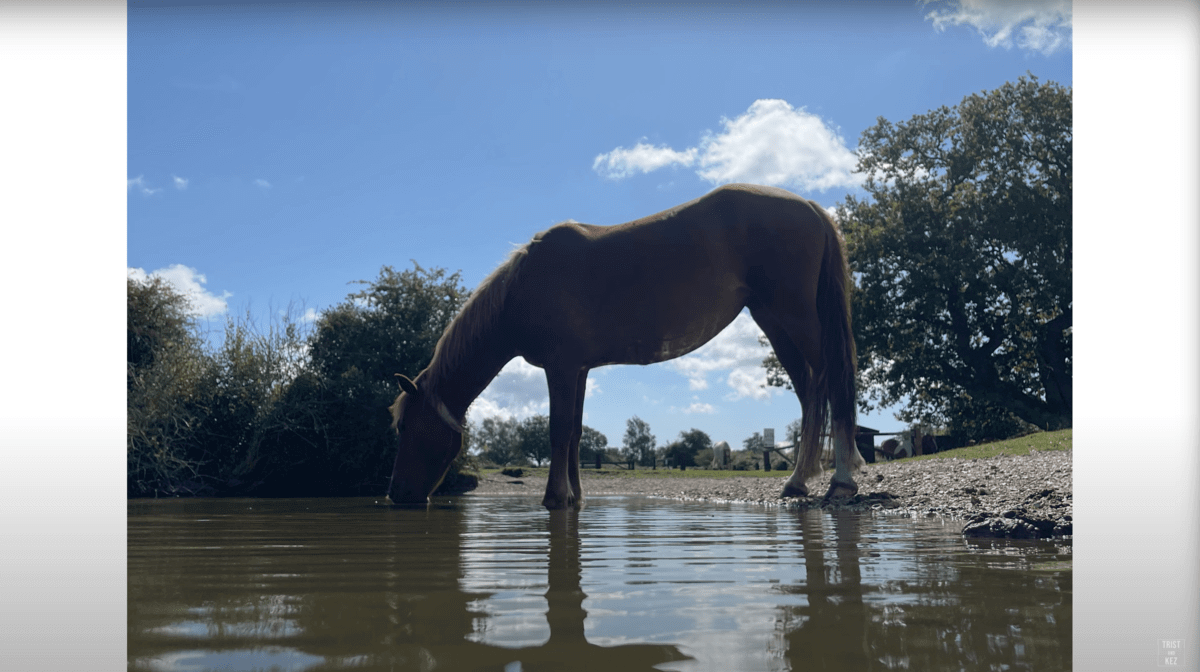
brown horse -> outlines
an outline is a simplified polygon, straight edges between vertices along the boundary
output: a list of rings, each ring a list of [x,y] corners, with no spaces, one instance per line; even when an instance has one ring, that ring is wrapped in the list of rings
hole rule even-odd
[[[849,274],[840,234],[834,222],[818,205],[779,188],[729,184],[689,203],[628,223],[605,227],[567,221],[539,234],[485,279],[439,340],[430,365],[413,380],[400,376],[402,391],[391,408],[399,445],[388,495],[396,503],[425,503],[461,448],[462,419],[469,406],[508,361],[519,356],[545,370],[550,400],[551,465],[543,505],[552,510],[582,505],[578,452],[588,370],[610,364],[649,364],[681,357],[715,337],[747,306],[792,381],[802,408],[801,440],[793,473],[783,488],[782,496],[807,496],[806,480],[820,473],[821,433],[828,417],[833,430],[836,468],[827,497],[858,492],[851,473],[865,464],[853,442],[855,423],[855,352],[849,315]]]

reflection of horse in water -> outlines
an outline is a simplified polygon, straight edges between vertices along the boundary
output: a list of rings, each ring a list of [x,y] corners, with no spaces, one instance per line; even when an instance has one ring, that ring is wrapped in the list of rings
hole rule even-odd
[[[461,559],[468,533],[464,508],[455,506],[419,511],[404,511],[398,526],[406,531],[391,537],[396,544],[388,561],[396,567],[385,610],[394,625],[383,652],[365,655],[366,668],[382,669],[504,670],[517,661],[522,671],[583,670],[633,672],[651,672],[664,663],[691,659],[671,644],[627,644],[604,646],[589,643],[585,636],[585,593],[581,590],[582,566],[577,510],[552,511],[545,525],[548,533],[546,609],[545,616],[550,633],[546,642],[534,646],[512,647],[472,640],[481,630],[479,604],[494,595],[463,588],[466,571]],[[335,609],[320,610],[323,649],[312,650],[333,660],[342,655],[350,633],[378,631],[378,626],[367,623],[356,626],[342,618],[326,619]],[[354,591],[348,603],[336,605],[336,613],[365,620],[379,619],[378,596],[372,591]],[[434,563],[440,568],[432,578],[427,571],[409,572],[405,565],[412,563]],[[412,540],[420,539],[425,552],[412,553]]]
[[[850,322],[847,261],[837,226],[817,204],[780,189],[747,185],[727,185],[689,203],[628,223],[609,227],[567,222],[537,235],[483,282],[439,340],[430,365],[413,380],[400,376],[401,393],[391,408],[399,443],[388,495],[395,503],[426,503],[460,449],[464,412],[507,362],[518,356],[545,370],[550,399],[551,466],[543,504],[550,510],[577,507],[583,502],[578,454],[588,370],[610,364],[650,364],[683,356],[714,338],[746,308],[769,340],[802,405],[800,457],[782,492],[784,496],[808,495],[806,481],[820,473],[820,437],[827,420],[831,422],[837,465],[827,496],[853,494],[858,490],[851,473],[864,465],[855,445],[855,354]]]
[[[587,595],[581,590],[582,564],[577,510],[551,511],[549,522],[549,558],[546,620],[550,630],[549,640],[541,646],[510,649],[509,661],[520,661],[522,670],[617,670],[622,671],[651,670],[664,663],[691,659],[674,645],[660,644],[628,644],[606,647],[589,643],[585,636],[585,620],[587,612],[582,605]]]
[[[792,669],[821,670],[868,670],[872,667],[866,646],[869,614],[864,602],[860,560],[863,554],[860,529],[868,518],[851,514],[831,515],[822,512],[801,510],[796,512],[803,539],[803,562],[805,569],[805,583],[800,586],[780,585],[779,592],[793,592],[804,595],[807,605],[800,607],[782,607],[777,629],[782,630],[786,649],[779,653],[792,661]],[[823,524],[832,518],[833,538],[829,538]]]

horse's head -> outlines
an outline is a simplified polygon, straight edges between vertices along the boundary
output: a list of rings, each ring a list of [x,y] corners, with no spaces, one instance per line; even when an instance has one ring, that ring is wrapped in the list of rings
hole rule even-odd
[[[398,437],[398,448],[388,494],[393,504],[424,504],[443,479],[461,448],[462,428],[436,396],[422,391],[417,383],[397,374],[402,391],[392,406],[393,427]]]

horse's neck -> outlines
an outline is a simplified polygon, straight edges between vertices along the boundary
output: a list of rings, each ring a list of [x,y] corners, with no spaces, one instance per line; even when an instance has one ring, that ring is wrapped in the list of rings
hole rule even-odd
[[[458,358],[455,366],[444,371],[442,375],[437,381],[434,392],[455,418],[462,418],[470,405],[485,389],[507,363],[516,356],[515,348],[505,347],[505,339],[493,338],[484,338],[470,352]],[[431,364],[431,368],[440,364],[436,361]]]

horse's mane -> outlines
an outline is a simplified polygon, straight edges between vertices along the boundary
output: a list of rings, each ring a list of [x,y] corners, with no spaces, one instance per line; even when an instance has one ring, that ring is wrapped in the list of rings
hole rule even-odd
[[[441,380],[449,376],[460,366],[465,355],[473,349],[473,345],[488,333],[501,313],[510,290],[516,280],[532,242],[517,248],[487,277],[479,285],[438,341],[431,363],[424,375],[425,389],[436,390]]]

